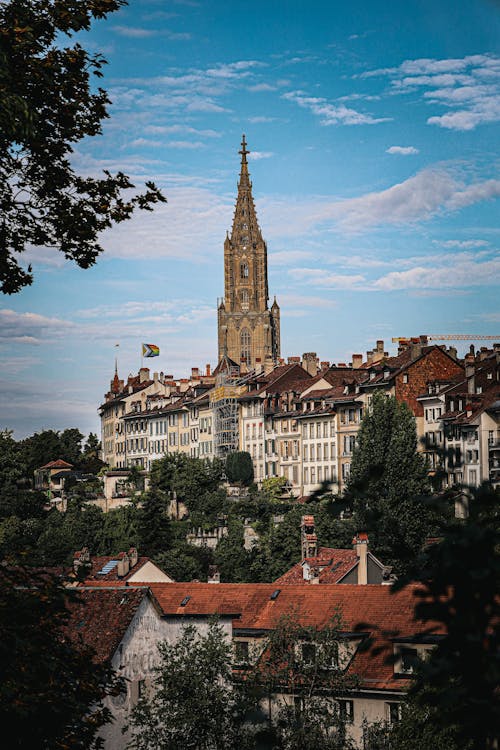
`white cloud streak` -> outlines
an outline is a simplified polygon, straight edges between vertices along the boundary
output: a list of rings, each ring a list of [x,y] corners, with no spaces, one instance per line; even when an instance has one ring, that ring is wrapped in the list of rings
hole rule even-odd
[[[299,106],[309,110],[314,115],[320,118],[320,124],[324,126],[341,125],[371,125],[389,121],[392,118],[377,118],[348,107],[341,103],[329,102],[326,98],[309,96],[302,91],[291,91],[282,95],[282,98],[295,103]]]
[[[400,146],[390,146],[386,151],[386,153],[390,154],[407,155],[411,155],[418,154],[419,150],[412,146],[408,146],[404,147]]]

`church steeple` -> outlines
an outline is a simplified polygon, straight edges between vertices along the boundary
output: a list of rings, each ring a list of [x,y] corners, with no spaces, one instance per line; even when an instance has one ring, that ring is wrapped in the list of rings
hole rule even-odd
[[[270,317],[268,304],[267,248],[258,223],[253,197],[247,157],[250,152],[247,148],[245,135],[243,135],[240,149],[241,161],[236,201],[231,232],[226,238],[224,245],[224,301],[219,307],[219,359],[226,346],[230,357],[238,362],[243,361],[248,365],[255,364],[255,360],[276,359],[279,355],[279,310]],[[257,337],[254,332],[262,325]]]

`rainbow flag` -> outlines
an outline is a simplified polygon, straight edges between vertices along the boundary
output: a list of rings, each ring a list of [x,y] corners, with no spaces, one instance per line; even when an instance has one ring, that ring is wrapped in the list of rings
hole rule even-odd
[[[159,356],[160,352],[159,347],[153,344],[148,344],[142,343],[142,353],[143,357],[152,357]]]

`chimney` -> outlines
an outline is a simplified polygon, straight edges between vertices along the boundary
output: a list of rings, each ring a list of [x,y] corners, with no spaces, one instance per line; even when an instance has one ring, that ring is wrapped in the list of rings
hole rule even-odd
[[[302,558],[303,560],[310,557],[315,557],[317,554],[317,537],[315,531],[314,515],[303,515],[301,523],[301,538]]]
[[[154,372],[153,377],[154,382],[156,385],[159,381],[159,376],[158,372]]]
[[[141,367],[139,371],[139,382],[142,383],[148,381],[150,377],[150,371],[148,367]]]
[[[368,554],[368,536],[364,531],[356,535],[353,539],[353,547],[359,560],[358,567],[358,584],[364,585],[368,583],[367,552]]]
[[[457,348],[453,346],[450,346],[448,350],[448,353],[452,358],[456,360],[457,358]]]
[[[86,566],[90,566],[90,553],[88,547],[83,547],[82,549],[74,553],[73,564],[74,573],[77,574],[82,567]]]
[[[191,379],[194,380],[198,380],[199,378],[199,368],[195,367],[192,367],[191,370]]]
[[[309,583],[312,584],[319,584],[320,582],[320,567],[318,566],[313,566],[310,568],[309,577]]]
[[[137,564],[138,560],[138,553],[137,548],[133,547],[129,549],[128,554],[129,559],[130,563],[130,569],[132,568]]]
[[[367,364],[370,365],[373,363],[373,353],[372,351],[368,351],[366,352]]]
[[[302,355],[302,367],[313,377],[317,374],[318,370],[318,360],[316,352],[307,352]]]
[[[352,354],[352,368],[354,369],[358,369],[362,366],[363,358],[362,354],[357,353],[359,354]]]
[[[130,563],[129,557],[126,552],[121,552],[118,556],[117,574],[119,578],[121,578],[127,575],[129,571]]]
[[[323,372],[327,371],[330,367],[330,362],[328,361],[322,361],[320,364],[320,368],[322,372]]]
[[[217,566],[215,565],[210,565],[208,569],[208,575],[207,582],[215,584],[220,583],[220,573]]]

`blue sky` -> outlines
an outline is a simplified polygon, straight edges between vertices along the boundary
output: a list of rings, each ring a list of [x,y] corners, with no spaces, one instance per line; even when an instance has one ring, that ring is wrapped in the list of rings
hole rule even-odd
[[[499,283],[500,272],[499,239],[500,4],[492,1],[428,0],[387,1],[281,0],[261,1],[131,0],[129,5],[79,36],[80,43],[108,58],[103,81],[112,101],[102,135],[76,145],[73,165],[83,174],[97,174],[103,168],[128,172],[138,186],[150,178],[162,187],[169,202],[151,214],[146,212],[102,235],[106,251],[92,270],[79,270],[49,249],[31,253],[36,279],[32,287],[0,301],[1,391],[0,428],[13,428],[17,438],[45,428],[79,427],[84,433],[100,429],[96,409],[109,385],[117,352],[120,377],[138,371],[142,341],[159,345],[161,356],[147,361],[153,369],[185,378],[192,368],[216,363],[216,301],[223,293],[223,239],[232,222],[242,133],[246,133],[258,218],[268,246],[270,295],[276,294],[282,313],[282,356],[316,351],[320,359],[338,363],[384,339],[390,352],[396,351],[390,337],[425,334],[500,334]]]

